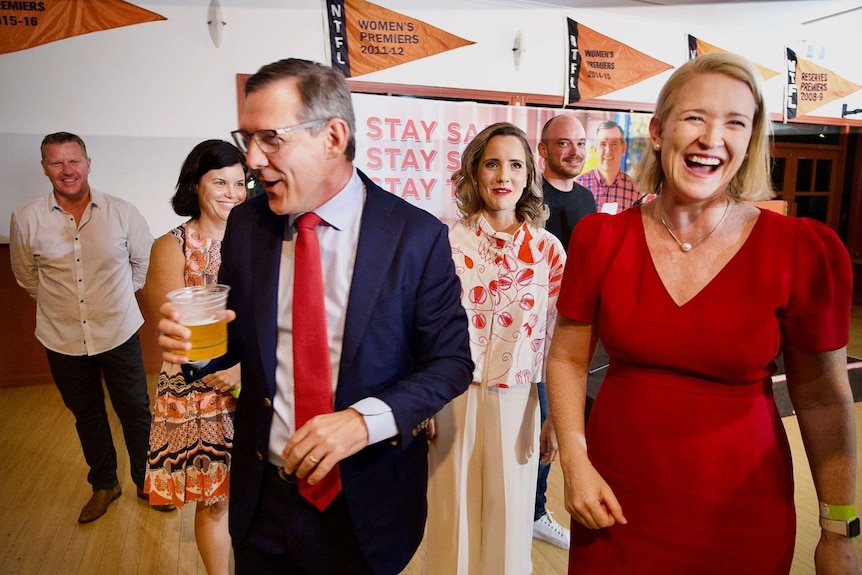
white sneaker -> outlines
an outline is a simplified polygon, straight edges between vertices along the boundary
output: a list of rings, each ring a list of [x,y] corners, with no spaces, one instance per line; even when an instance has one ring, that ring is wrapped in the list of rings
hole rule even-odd
[[[570,530],[560,525],[552,516],[551,512],[547,512],[539,519],[533,522],[533,538],[541,540],[563,549],[568,550],[570,546]]]

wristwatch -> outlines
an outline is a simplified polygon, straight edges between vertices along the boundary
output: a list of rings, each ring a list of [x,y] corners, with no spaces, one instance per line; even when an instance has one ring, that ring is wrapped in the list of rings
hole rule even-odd
[[[856,537],[860,535],[860,520],[858,516],[850,520],[837,520],[825,519],[821,517],[819,520],[820,526],[824,530],[842,535],[846,537]]]
[[[855,506],[851,505],[830,505],[821,502],[819,522],[821,528],[827,531],[849,537],[856,537],[860,535],[860,519],[856,515]]]

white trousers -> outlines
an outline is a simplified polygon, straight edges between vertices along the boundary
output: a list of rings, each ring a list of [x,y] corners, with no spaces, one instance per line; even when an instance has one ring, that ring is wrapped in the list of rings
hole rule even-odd
[[[532,529],[539,454],[538,442],[540,417],[535,385],[507,389],[474,385],[452,401],[435,417],[437,438],[429,448],[429,511],[426,534],[427,575],[527,575],[531,573]]]

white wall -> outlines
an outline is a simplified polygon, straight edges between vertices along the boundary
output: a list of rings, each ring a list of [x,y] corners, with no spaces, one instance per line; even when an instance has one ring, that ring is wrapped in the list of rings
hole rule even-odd
[[[197,142],[209,138],[230,139],[229,132],[236,128],[236,73],[252,73],[261,65],[288,55],[323,60],[323,24],[320,10],[225,9],[227,25],[220,49],[212,45],[206,23],[206,1],[199,6],[174,6],[138,1],[138,5],[165,16],[167,20],[84,35],[10,54],[0,55],[0,99],[2,110],[0,132],[0,240],[8,241],[8,224],[11,208],[51,190],[39,164],[39,143],[45,134],[61,130],[77,133],[85,139],[93,164],[90,179],[93,187],[134,201],[151,225],[152,232],[157,236],[181,221],[168,207],[182,160]]]
[[[208,0],[138,0],[133,3],[163,15],[167,20],[94,33],[0,56],[0,241],[8,241],[8,216],[14,207],[51,189],[39,166],[39,143],[43,135],[64,129],[83,136],[93,161],[91,184],[96,188],[134,201],[158,236],[181,221],[168,207],[179,167],[187,152],[200,140],[214,137],[227,139],[236,125],[235,74],[255,72],[261,65],[289,56],[326,61],[326,39],[323,10],[307,3],[222,0],[226,23],[221,48],[213,47],[206,23]],[[685,60],[688,32],[725,49],[735,51],[779,72],[783,71],[783,45],[824,47],[828,58],[819,63],[862,85],[862,73],[851,58],[858,42],[858,19],[845,31],[835,19],[802,28],[788,13],[840,8],[859,3],[831,0],[627,9],[573,10],[537,6],[527,9],[470,0],[446,0],[445,10],[425,7],[442,4],[415,0],[375,0],[378,4],[434,25],[477,44],[360,77],[368,81],[562,95],[565,80],[566,16],[676,67]],[[604,97],[612,100],[652,102],[670,71]],[[780,113],[783,90],[780,77],[765,83],[771,112]],[[857,95],[819,109],[817,115],[840,117],[841,103],[862,108],[862,99]],[[517,30],[525,37],[526,52],[519,71],[515,71],[511,48]]]

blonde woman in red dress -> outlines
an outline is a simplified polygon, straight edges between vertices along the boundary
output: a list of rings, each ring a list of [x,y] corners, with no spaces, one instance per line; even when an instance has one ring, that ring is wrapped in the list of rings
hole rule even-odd
[[[654,201],[613,216],[597,214],[582,219],[569,246],[582,257],[568,262],[558,302],[559,317],[548,363],[548,393],[560,449],[567,510],[573,515],[568,573],[614,575],[787,575],[791,567],[796,529],[792,465],[787,438],[774,400],[771,380],[777,356],[783,352],[789,394],[794,405],[821,509],[826,516],[814,559],[818,575],[848,575],[860,573],[852,542],[856,448],[853,402],[846,367],[852,272],[848,253],[835,233],[820,222],[762,211],[743,201],[769,198],[769,121],[756,69],[742,57],[726,54],[700,56],[678,68],[662,90],[650,126],[652,150],[638,170],[640,190],[661,192]],[[587,369],[599,338],[609,354],[609,368],[584,429],[584,410]]]

